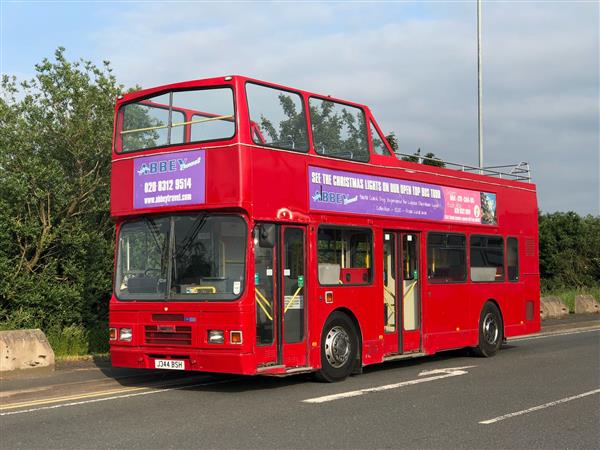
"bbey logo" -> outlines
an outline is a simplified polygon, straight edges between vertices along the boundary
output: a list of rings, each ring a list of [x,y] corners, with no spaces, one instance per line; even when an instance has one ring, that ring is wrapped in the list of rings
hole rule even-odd
[[[171,159],[170,160],[158,161],[147,163],[143,163],[137,172],[138,175],[159,174],[178,171],[181,172],[189,168],[200,164],[203,157],[199,157],[187,163],[187,158]]]
[[[314,202],[325,203],[333,204],[346,205],[356,202],[358,200],[358,196],[351,197],[347,194],[332,192],[325,191],[321,189],[313,194],[312,198]]]

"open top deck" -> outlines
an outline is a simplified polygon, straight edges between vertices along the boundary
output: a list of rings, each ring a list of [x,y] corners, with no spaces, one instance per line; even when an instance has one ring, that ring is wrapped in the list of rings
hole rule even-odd
[[[168,147],[172,150],[192,144],[222,142],[264,146],[378,165],[403,166],[396,161],[413,155],[394,153],[368,107],[360,104],[241,76],[228,76],[170,84],[123,95],[118,99],[114,143],[115,159],[137,152],[153,152]],[[481,168],[443,160],[445,168],[510,180],[532,182],[528,162]],[[426,162],[427,157],[418,157],[419,162]]]

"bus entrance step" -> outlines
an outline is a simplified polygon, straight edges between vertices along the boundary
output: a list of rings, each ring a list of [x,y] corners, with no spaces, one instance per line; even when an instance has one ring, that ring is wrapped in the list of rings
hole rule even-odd
[[[410,359],[418,357],[426,356],[426,353],[420,352],[414,352],[416,353],[401,354],[397,354],[385,356],[383,359],[384,362],[391,361],[401,360],[406,359]]]
[[[272,372],[273,371],[280,372],[284,370],[286,366],[282,365],[268,365],[270,366],[266,366],[258,367],[257,370],[258,373]]]
[[[306,367],[297,367],[289,368],[286,370],[286,374],[295,374],[312,372],[312,368],[308,366],[304,366]]]
[[[271,366],[266,366],[257,368],[257,373],[263,375],[273,376],[278,377],[283,377],[289,375],[299,374],[304,373],[308,373],[313,371],[312,367],[307,366],[299,367],[291,367],[289,368],[283,365],[273,365]]]

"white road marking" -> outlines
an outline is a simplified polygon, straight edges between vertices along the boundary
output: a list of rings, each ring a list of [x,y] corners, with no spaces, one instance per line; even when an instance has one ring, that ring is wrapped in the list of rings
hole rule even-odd
[[[457,376],[464,375],[468,373],[465,369],[471,368],[476,366],[465,366],[463,367],[447,368],[424,371],[419,374],[419,376],[434,375],[423,378],[420,378],[392,384],[346,392],[302,400],[305,403],[323,403],[341,399],[359,396],[370,393],[379,392],[432,381]]]
[[[588,396],[600,393],[600,389],[597,389],[577,395],[565,398],[547,403],[523,410],[507,414],[488,420],[480,421],[479,424],[491,424],[510,418],[530,413],[536,411],[554,406],[574,400]]]
[[[558,336],[571,335],[583,333],[596,332],[600,331],[600,327],[594,327],[596,328],[567,332],[549,332],[545,334],[541,334],[533,336],[527,336],[512,338],[508,338],[508,342],[529,340],[540,339]]]
[[[65,403],[49,406],[40,407],[22,410],[6,412],[0,413],[0,417],[4,416],[27,413],[45,410],[56,409],[60,408],[94,403],[133,397],[156,394],[189,388],[216,385],[239,380],[242,378],[237,378],[233,379],[223,380],[175,387],[169,388],[146,391],[100,398],[88,400]]]

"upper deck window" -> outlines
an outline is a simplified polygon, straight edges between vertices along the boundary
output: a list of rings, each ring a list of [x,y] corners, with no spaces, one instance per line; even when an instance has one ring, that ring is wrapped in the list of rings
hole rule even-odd
[[[123,105],[119,110],[119,127],[117,131],[117,151],[126,152],[189,143],[231,138],[235,133],[233,94],[231,88],[214,88],[208,89],[171,91]]]
[[[320,154],[345,159],[365,162],[369,160],[369,151],[365,117],[363,112],[360,108],[319,98],[311,97],[309,101],[310,115],[315,151]]]
[[[253,141],[257,144],[291,150],[306,152],[308,148],[307,130],[305,114],[301,96],[296,93],[247,82],[246,89],[250,120],[251,133]]]

